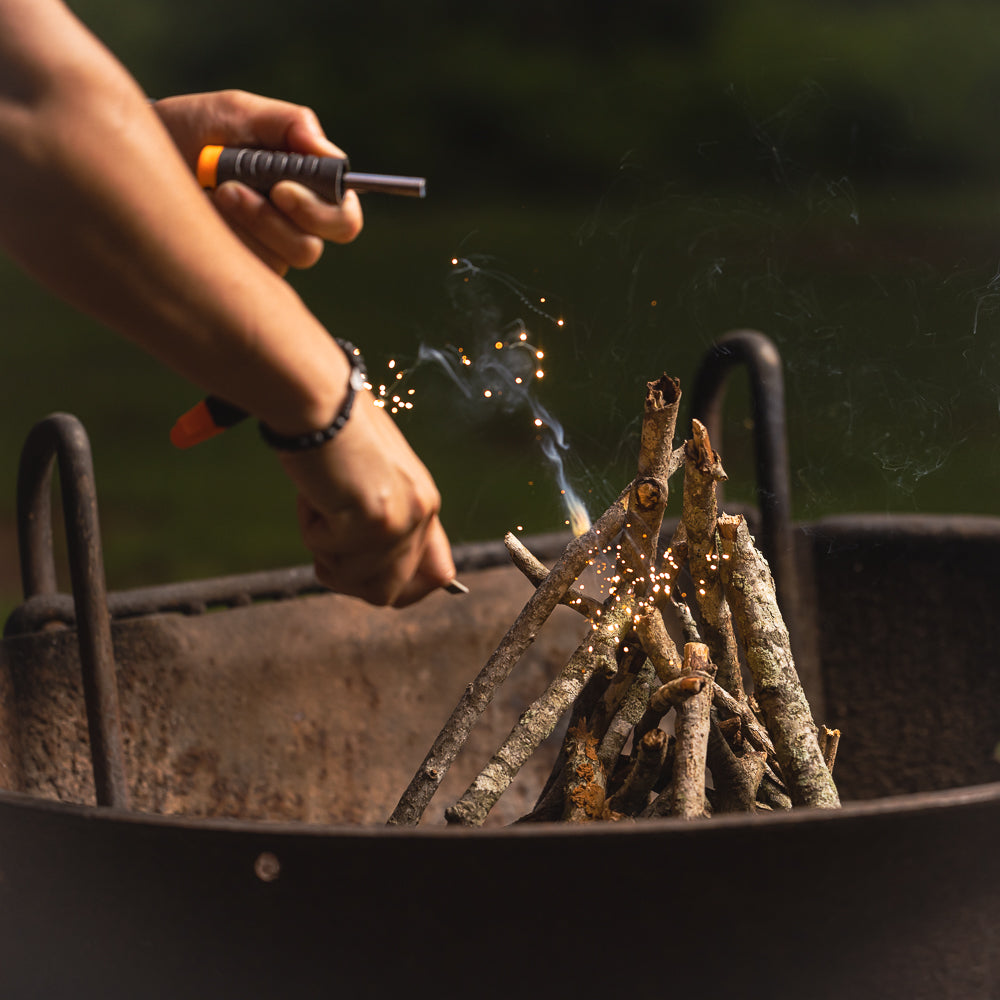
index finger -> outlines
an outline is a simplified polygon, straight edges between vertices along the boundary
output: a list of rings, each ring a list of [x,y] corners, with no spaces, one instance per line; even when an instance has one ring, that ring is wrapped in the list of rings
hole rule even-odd
[[[433,591],[446,586],[455,580],[456,572],[449,541],[440,520],[435,515],[425,536],[422,557],[414,574],[393,602],[394,607],[401,608],[414,603]]]

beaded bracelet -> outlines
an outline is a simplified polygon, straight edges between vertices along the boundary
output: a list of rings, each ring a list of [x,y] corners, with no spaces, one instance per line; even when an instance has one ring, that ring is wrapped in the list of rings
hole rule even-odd
[[[347,395],[343,404],[331,423],[322,429],[298,435],[283,435],[276,432],[261,421],[258,425],[261,437],[272,448],[288,452],[298,452],[320,447],[335,437],[347,422],[351,412],[356,393],[364,388],[367,376],[364,361],[359,349],[346,340],[334,338],[345,354],[351,365]]]

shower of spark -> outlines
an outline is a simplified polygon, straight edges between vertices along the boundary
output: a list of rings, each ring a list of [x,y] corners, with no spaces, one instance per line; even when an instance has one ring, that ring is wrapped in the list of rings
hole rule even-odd
[[[569,448],[562,425],[536,398],[536,387],[545,377],[545,351],[529,339],[529,332],[523,320],[517,319],[498,329],[493,325],[475,336],[476,346],[468,348],[447,346],[443,348],[421,345],[414,363],[405,371],[394,358],[388,362],[386,375],[380,380],[369,375],[368,386],[376,396],[375,405],[384,407],[394,414],[414,409],[416,390],[405,385],[407,377],[423,366],[432,365],[445,374],[462,395],[470,401],[478,397],[498,407],[502,413],[510,415],[527,411],[534,427],[540,450],[552,469],[566,514],[565,524],[578,536],[589,529],[590,521],[585,505],[569,483],[563,462]],[[501,284],[532,312],[561,328],[565,327],[564,320],[545,311],[546,298],[529,299],[510,278],[493,271],[486,272],[466,258],[451,259],[454,274],[467,282],[473,277],[481,275]]]

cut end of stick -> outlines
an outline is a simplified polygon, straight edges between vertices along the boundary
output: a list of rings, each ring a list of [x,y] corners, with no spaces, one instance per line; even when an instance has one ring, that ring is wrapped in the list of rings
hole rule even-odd
[[[656,410],[663,409],[677,403],[681,396],[680,381],[664,373],[657,380],[647,383],[646,408]]]
[[[741,525],[745,524],[745,519],[743,515],[727,515],[723,514],[718,517],[717,526],[720,536],[727,541],[734,541],[737,537]]]

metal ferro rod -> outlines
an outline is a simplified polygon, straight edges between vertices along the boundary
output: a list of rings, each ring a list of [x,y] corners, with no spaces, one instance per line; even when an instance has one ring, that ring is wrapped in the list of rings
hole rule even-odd
[[[343,175],[343,187],[358,191],[378,192],[387,194],[423,198],[425,194],[426,182],[425,178],[417,177],[364,173],[349,171]]]

